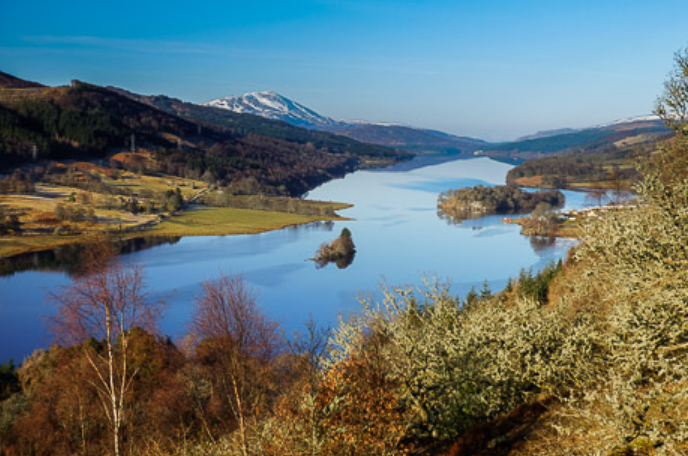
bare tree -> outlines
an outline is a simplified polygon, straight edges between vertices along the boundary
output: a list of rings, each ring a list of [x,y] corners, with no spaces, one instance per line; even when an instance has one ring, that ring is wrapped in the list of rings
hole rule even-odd
[[[272,374],[271,362],[278,352],[280,334],[277,330],[277,324],[264,316],[256,304],[256,295],[251,292],[242,278],[236,275],[230,276],[223,275],[219,279],[206,281],[203,286],[203,294],[197,300],[191,326],[192,330],[212,352],[221,370],[219,382],[223,394],[227,400],[238,427],[241,452],[245,456],[249,454],[248,422],[250,417],[256,416],[259,410],[267,408],[266,403],[269,399],[270,386]]]
[[[290,351],[293,355],[304,360],[306,365],[305,369],[309,375],[320,370],[322,360],[328,349],[329,339],[331,332],[331,327],[319,327],[312,314],[309,314],[309,318],[304,324],[306,331],[305,335],[298,331],[293,333],[293,340],[288,343]]]
[[[142,269],[136,266],[123,265],[111,259],[109,248],[103,243],[93,249],[89,257],[86,273],[56,294],[51,295],[52,302],[57,305],[57,313],[52,322],[52,330],[58,343],[69,345],[83,343],[84,356],[95,374],[90,384],[96,391],[112,431],[114,455],[119,456],[120,450],[121,431],[126,421],[124,411],[139,367],[131,366],[129,361],[130,341],[130,332],[135,326],[152,331],[163,304],[148,302],[144,289]],[[102,345],[102,350],[83,341],[93,338]]]
[[[326,436],[324,429],[327,412],[326,407],[330,404],[320,404],[318,399],[322,392],[322,382],[324,371],[321,367],[329,346],[330,328],[319,327],[311,314],[305,324],[306,335],[297,332],[293,336],[293,341],[289,344],[291,353],[296,359],[294,368],[299,370],[303,378],[297,393],[297,400],[302,404],[305,415],[301,417],[300,424],[304,433],[297,436],[300,442],[311,455],[318,455],[323,446]]]
[[[586,200],[594,204],[595,202],[598,206],[602,206],[602,203],[605,199],[609,200],[608,190],[601,188],[594,188],[589,191],[586,195]]]
[[[667,79],[664,83],[664,91],[657,101],[656,105],[655,112],[664,122],[668,126],[680,134],[688,134],[686,127],[688,123],[688,48],[684,48],[676,53],[674,59],[674,66]]]
[[[625,194],[625,190],[626,182],[624,174],[619,167],[615,165],[610,172],[609,177],[610,182],[612,191],[611,194],[610,202],[614,204],[621,204],[627,199]]]

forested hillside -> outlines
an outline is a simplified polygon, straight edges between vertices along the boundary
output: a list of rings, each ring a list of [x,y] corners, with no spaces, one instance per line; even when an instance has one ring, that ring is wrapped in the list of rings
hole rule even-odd
[[[626,150],[630,147],[656,143],[657,141],[671,136],[671,130],[659,120],[640,120],[586,129],[579,131],[506,143],[485,148],[484,154],[497,159],[506,159],[520,161],[535,159],[554,155],[558,156],[584,154],[600,154],[613,153]]]
[[[123,454],[310,454],[331,455],[360,454],[517,455],[586,454],[592,449],[601,454],[684,454],[688,451],[687,322],[688,316],[688,178],[688,140],[680,138],[644,169],[638,207],[615,213],[588,226],[582,244],[563,267],[554,265],[535,275],[524,271],[496,296],[488,288],[460,299],[439,286],[387,289],[384,301],[366,301],[360,313],[342,321],[330,337],[311,322],[302,335],[289,342],[282,339],[278,324],[260,313],[258,301],[238,276],[209,280],[194,306],[189,338],[178,345],[154,335],[151,319],[160,308],[143,299],[140,270],[114,263],[92,262],[89,272],[53,296],[59,313],[53,327],[63,345],[37,352],[20,367],[5,364],[0,372],[0,445],[6,454],[79,453],[94,454],[111,451],[115,440]],[[108,301],[100,301],[101,292],[132,294],[113,310],[123,317],[106,337],[104,320],[81,320],[80,315],[101,315]],[[109,400],[112,387],[98,379],[114,366],[115,401]],[[115,413],[122,417],[116,424],[107,418]],[[130,389],[118,389],[129,380]]]
[[[333,153],[348,153],[362,157],[382,159],[394,159],[405,158],[407,154],[393,149],[357,141],[346,137],[326,132],[296,127],[285,122],[265,118],[249,114],[240,114],[224,109],[190,103],[162,95],[152,96],[146,96],[135,94],[121,89],[109,87],[109,89],[169,113],[242,136],[255,135],[266,136],[302,145],[307,144],[317,149],[326,149]]]
[[[442,154],[467,157],[475,150],[485,148],[489,143],[478,139],[467,137],[461,137],[439,131],[389,123],[375,123],[364,121],[339,121],[320,114],[295,101],[274,92],[269,91],[248,93],[240,96],[231,96],[210,101],[200,106],[187,104],[183,107],[175,100],[147,97],[156,104],[164,103],[175,109],[183,109],[194,115],[200,114],[206,117],[208,112],[201,114],[201,107],[213,107],[235,113],[249,113],[269,119],[277,119],[295,126],[306,128],[315,131],[324,131],[334,133],[365,143],[402,149],[417,153]],[[218,117],[216,110],[212,117]]]
[[[567,156],[548,157],[530,160],[509,170],[506,180],[508,184],[535,187],[553,187],[557,188],[578,187],[604,187],[619,186],[628,189],[637,181],[640,175],[637,170],[637,164],[644,158],[656,151],[661,143],[653,143],[642,146],[638,146],[624,150],[613,152],[594,154],[579,154]]]
[[[337,125],[322,127],[326,130],[349,137],[362,142],[398,148],[417,153],[441,153],[457,155],[464,158],[471,157],[474,151],[488,147],[489,143],[483,140],[467,137],[461,137],[438,131],[400,125],[378,124],[362,122],[358,123],[344,123]]]
[[[406,158],[406,154],[378,146],[365,145],[352,140],[324,133],[318,135],[289,126],[273,125],[264,130],[262,122],[251,128],[252,119],[240,119],[241,128],[223,128],[178,117],[105,88],[75,81],[68,87],[51,88],[17,84],[16,79],[8,75],[3,79],[9,86],[0,89],[0,169],[7,170],[19,165],[45,159],[88,159],[103,158],[112,153],[128,150],[148,150],[157,159],[144,171],[168,173],[225,185],[245,181],[248,186],[253,181],[264,190],[300,194],[332,178],[353,170],[365,160],[395,160]]]
[[[155,331],[164,304],[147,298],[141,267],[114,260],[106,243],[98,243],[87,255],[86,267],[71,284],[50,293],[56,316],[49,321],[56,343],[48,350],[38,350],[19,367],[10,361],[0,365],[0,450],[5,456],[43,454],[230,455],[428,455],[447,456],[606,455],[688,455],[688,119],[677,114],[688,112],[688,50],[680,52],[657,109],[676,135],[640,164],[636,204],[589,220],[579,245],[562,264],[552,264],[536,274],[524,270],[496,295],[487,286],[460,298],[432,279],[420,286],[386,286],[379,298],[362,299],[360,311],[342,318],[331,332],[308,320],[302,333],[287,339],[280,325],[261,312],[260,301],[240,276],[223,276],[205,281],[201,294],[188,305],[191,311],[187,334],[176,343]]]

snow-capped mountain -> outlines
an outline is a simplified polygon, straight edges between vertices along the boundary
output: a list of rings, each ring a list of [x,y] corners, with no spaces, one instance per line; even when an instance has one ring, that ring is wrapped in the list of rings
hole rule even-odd
[[[660,116],[655,115],[642,115],[644,116],[639,116],[621,119],[614,121],[594,126],[593,128],[604,128],[622,125],[627,124],[641,123],[650,122],[661,122]]]
[[[232,96],[213,100],[202,104],[206,106],[217,107],[240,113],[247,113],[271,119],[280,120],[298,126],[309,128],[321,128],[335,126],[340,123],[330,118],[323,116],[304,106],[272,91],[248,93],[240,96]]]
[[[470,153],[487,145],[485,141],[472,138],[460,137],[441,132],[414,127],[397,123],[375,122],[361,120],[341,121],[320,114],[296,102],[274,92],[266,91],[222,98],[205,103],[202,105],[230,110],[239,113],[246,113],[283,121],[301,127],[326,131],[349,137],[362,142],[422,152]]]

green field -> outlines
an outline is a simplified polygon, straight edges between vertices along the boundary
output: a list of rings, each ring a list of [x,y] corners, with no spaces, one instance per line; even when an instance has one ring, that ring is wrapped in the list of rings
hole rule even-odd
[[[183,236],[208,235],[249,234],[279,229],[292,225],[307,223],[319,220],[333,220],[337,219],[269,211],[229,208],[218,208],[200,207],[197,209],[184,212],[170,217],[147,232],[151,234]]]

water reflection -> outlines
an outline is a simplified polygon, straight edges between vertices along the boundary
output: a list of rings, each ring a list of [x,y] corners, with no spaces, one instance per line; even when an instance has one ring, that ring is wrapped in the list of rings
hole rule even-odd
[[[321,269],[332,263],[336,265],[338,269],[345,269],[353,263],[356,254],[355,250],[351,252],[346,254],[338,257],[334,259],[322,258],[316,259],[314,260],[317,269]]]
[[[535,253],[542,253],[552,249],[555,244],[557,240],[555,237],[549,236],[529,236],[530,244],[533,249]]]
[[[286,231],[295,232],[323,231],[328,232],[332,232],[335,225],[334,221],[330,220],[324,221],[316,221],[305,224],[297,225],[290,225],[284,228]]]
[[[395,164],[389,167],[371,171],[376,172],[406,172],[411,171],[432,165],[436,165],[456,160],[462,158],[469,158],[468,154],[463,154],[458,150],[449,150],[445,152],[425,154],[418,155],[411,160]]]
[[[151,299],[165,299],[169,304],[161,325],[163,333],[176,339],[184,337],[194,298],[201,293],[203,282],[223,274],[241,274],[259,295],[259,303],[266,313],[283,324],[287,332],[301,327],[310,312],[319,324],[336,326],[338,314],[361,309],[357,299],[363,292],[375,294],[383,281],[391,285],[416,285],[423,276],[451,280],[451,292],[463,296],[474,286],[480,288],[486,279],[493,291],[498,291],[522,268],[537,270],[564,256],[574,242],[558,239],[550,246],[543,243],[531,244],[531,239],[520,235],[520,226],[503,224],[500,216],[490,216],[450,226],[436,216],[438,186],[443,190],[474,184],[477,180],[485,185],[501,185],[510,166],[482,158],[417,168],[407,172],[360,171],[326,184],[311,192],[310,198],[351,203],[355,206],[338,212],[352,220],[320,222],[254,235],[189,237],[161,242],[155,249],[133,246],[121,257],[122,261],[143,266]],[[35,268],[45,271],[59,270],[78,257],[78,252],[64,251],[48,261],[27,257],[14,266],[14,276],[0,277],[0,361],[12,357],[20,360],[34,348],[45,346],[44,328],[39,316],[47,312],[42,303],[47,293],[71,280],[66,274],[51,272],[17,272]],[[322,243],[328,242],[346,226],[355,234],[356,257],[339,264],[318,269],[309,261]],[[575,207],[585,196],[567,193],[567,207]]]
[[[31,270],[46,271],[64,271],[71,277],[81,275],[86,253],[92,244],[86,243],[73,243],[56,247],[55,249],[23,254],[0,260],[0,276],[11,276],[17,273]],[[126,254],[166,244],[176,244],[181,237],[166,237],[156,236],[154,237],[144,237],[115,241],[112,245],[116,254]]]

